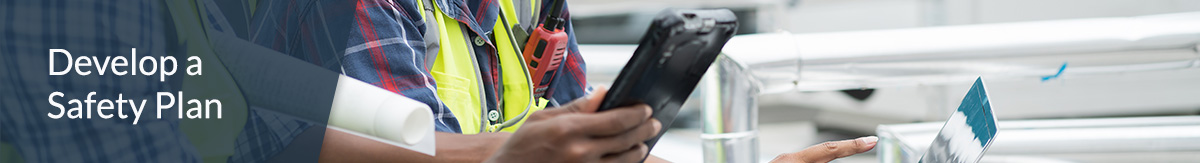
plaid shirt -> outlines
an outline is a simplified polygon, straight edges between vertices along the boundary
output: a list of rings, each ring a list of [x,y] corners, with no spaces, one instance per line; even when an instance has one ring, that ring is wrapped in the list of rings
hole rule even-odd
[[[354,23],[342,62],[343,71],[347,75],[427,104],[431,107],[436,119],[436,131],[461,133],[458,122],[453,114],[436,96],[436,82],[425,68],[425,47],[423,35],[426,31],[423,19],[415,0],[399,1],[377,0],[362,0],[357,3]],[[483,40],[483,44],[472,44],[481,74],[488,108],[498,108],[501,93],[500,70],[496,51],[490,35],[499,15],[497,1],[493,0],[437,0],[437,7],[448,16],[453,18],[468,28],[468,38]],[[584,63],[580,56],[575,39],[570,39],[566,61],[556,73],[551,85],[553,92],[548,92],[548,97],[558,103],[565,103],[585,95],[587,87],[586,83]],[[569,20],[566,29],[571,38],[575,37]],[[549,10],[549,3],[545,4],[542,11]],[[562,16],[569,19],[569,13],[564,11]]]

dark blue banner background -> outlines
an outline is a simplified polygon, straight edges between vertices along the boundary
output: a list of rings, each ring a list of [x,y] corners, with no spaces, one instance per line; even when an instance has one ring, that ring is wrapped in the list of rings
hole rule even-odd
[[[333,0],[180,1],[126,0],[120,1],[20,0],[2,0],[0,4],[0,100],[0,162],[315,162],[319,153],[339,71],[339,61],[353,14],[354,2]],[[93,91],[92,100],[132,100],[144,109],[136,121],[128,103],[121,103],[126,118],[112,117],[105,119],[99,115],[117,115],[118,108],[96,113],[97,103],[68,103],[71,99],[87,100]],[[52,103],[62,104],[65,110],[81,105],[89,116],[51,118],[61,110]],[[179,119],[180,107],[186,111],[199,106],[208,117]],[[106,58],[125,57],[129,63],[138,63],[143,69],[127,66],[114,68]],[[84,76],[68,64],[76,63],[79,57],[97,58],[88,66],[80,66],[79,70],[92,72]],[[173,75],[142,75],[142,69],[175,70]],[[187,68],[196,64],[200,65],[200,75],[189,75]],[[51,53],[51,49],[62,49],[71,53],[72,60],[62,54]],[[139,71],[137,75],[115,75],[114,71]],[[159,99],[159,92],[170,93],[175,99]],[[170,57],[175,58],[175,64],[158,64]],[[50,75],[51,71],[68,70],[66,75]],[[168,109],[158,110],[159,103],[175,105]],[[207,101],[221,101],[219,109]],[[194,98],[200,104],[186,104]],[[97,67],[106,68],[102,76]],[[52,96],[53,92],[61,92],[63,96]],[[145,55],[152,59],[140,62]]]

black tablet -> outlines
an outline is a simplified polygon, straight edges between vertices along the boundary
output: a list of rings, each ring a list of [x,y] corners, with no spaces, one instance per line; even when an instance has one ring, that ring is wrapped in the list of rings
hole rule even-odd
[[[651,24],[632,57],[622,70],[609,90],[599,108],[600,111],[644,102],[653,109],[653,117],[661,122],[664,127],[656,137],[644,142],[651,148],[672,123],[681,106],[694,89],[701,78],[717,57],[726,43],[734,34],[738,26],[736,16],[730,11],[725,9],[703,10],[669,9],[658,14]]]

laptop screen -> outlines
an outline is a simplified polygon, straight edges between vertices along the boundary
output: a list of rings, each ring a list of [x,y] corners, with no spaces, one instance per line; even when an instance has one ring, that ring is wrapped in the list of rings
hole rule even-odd
[[[995,117],[991,109],[989,100],[981,78],[977,78],[973,85],[967,93],[957,110],[952,114],[938,134],[923,157],[919,162],[926,163],[957,163],[978,162],[991,143],[997,131]]]

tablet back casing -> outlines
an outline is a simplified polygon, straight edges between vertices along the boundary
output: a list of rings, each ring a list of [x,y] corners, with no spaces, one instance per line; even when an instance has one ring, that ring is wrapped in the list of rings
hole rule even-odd
[[[669,9],[656,16],[632,57],[619,74],[599,108],[600,111],[644,102],[653,109],[653,118],[658,119],[664,127],[656,137],[645,143],[652,148],[655,143],[672,123],[681,106],[718,55],[724,45],[733,35],[737,28],[737,19],[731,11],[723,9],[713,10],[691,10]]]

